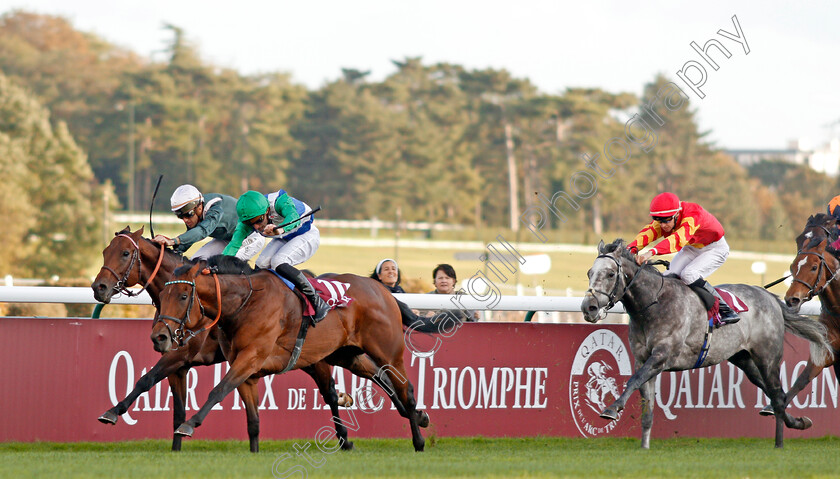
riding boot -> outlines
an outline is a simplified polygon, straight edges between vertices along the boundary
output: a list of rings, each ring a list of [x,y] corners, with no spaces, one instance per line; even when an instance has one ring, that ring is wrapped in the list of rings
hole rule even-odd
[[[705,286],[708,282],[705,279],[701,278],[688,285],[688,287],[694,291],[700,298],[703,303],[705,309],[708,311],[712,309],[714,305],[714,301],[715,297],[714,294],[706,289]]]
[[[704,288],[715,296],[719,301],[719,310],[721,322],[723,324],[730,324],[738,322],[740,318],[735,311],[733,311],[723,298],[719,294],[715,288],[707,281],[705,281]]]
[[[317,323],[324,319],[330,310],[330,306],[324,301],[320,297],[303,274],[298,270],[289,264],[285,263],[276,266],[275,271],[294,284],[311,302],[316,312],[312,316],[313,323]]]

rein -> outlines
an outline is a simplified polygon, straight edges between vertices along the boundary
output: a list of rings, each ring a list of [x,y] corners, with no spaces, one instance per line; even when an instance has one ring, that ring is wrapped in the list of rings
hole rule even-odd
[[[165,315],[159,315],[155,322],[159,321],[163,321],[170,333],[170,337],[174,339],[179,346],[184,346],[191,339],[201,333],[215,326],[221,317],[222,307],[222,300],[220,288],[220,283],[216,273],[212,273],[205,269],[201,274],[212,274],[214,279],[217,302],[217,314],[214,320],[208,325],[196,331],[192,331],[186,326],[193,304],[198,302],[202,317],[205,316],[203,306],[197,295],[197,288],[194,281],[180,280],[167,281],[164,286],[175,284],[186,284],[191,286],[192,290],[188,305],[182,318],[177,318]],[[172,321],[178,324],[174,332],[170,327],[168,321]],[[250,297],[250,293],[246,301]]]
[[[171,316],[159,315],[160,320],[168,320],[179,324],[174,333],[168,323],[164,322],[168,329],[171,337],[176,340],[180,346],[184,346],[191,339],[201,333],[214,327],[220,319],[222,312],[222,298],[220,284],[217,274],[207,267],[200,272],[204,275],[212,275],[214,279],[217,302],[217,314],[213,321],[208,325],[196,331],[189,330],[186,325],[193,303],[197,301],[202,315],[205,316],[203,305],[197,295],[197,289],[194,281],[178,280],[169,281],[164,285],[177,284],[189,284],[192,288],[192,292],[188,306],[183,318],[176,318]],[[245,299],[235,311],[230,316],[234,316],[240,312],[249,301],[254,291],[252,282],[250,276],[247,276],[249,284],[249,292]],[[188,334],[184,333],[185,328]]]
[[[122,233],[117,235],[119,237],[124,237],[128,239],[135,248],[133,252],[129,266],[122,277],[111,268],[105,265],[100,268],[105,270],[113,274],[117,278],[117,282],[113,288],[114,291],[132,297],[142,294],[152,282],[156,276],[160,268],[165,254],[164,247],[160,247],[160,254],[158,260],[154,269],[146,283],[140,290],[135,292],[128,289],[126,285],[127,282],[135,263],[138,263],[138,282],[142,281],[142,261],[139,244],[129,235]]]

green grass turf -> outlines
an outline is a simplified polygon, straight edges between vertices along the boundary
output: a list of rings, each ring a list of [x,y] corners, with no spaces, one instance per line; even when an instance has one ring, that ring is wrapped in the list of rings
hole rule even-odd
[[[308,477],[377,478],[472,477],[506,478],[514,477],[656,478],[660,477],[715,478],[799,478],[838,477],[837,451],[840,446],[840,437],[825,437],[817,439],[788,439],[783,450],[774,449],[772,439],[653,439],[651,450],[640,450],[638,439],[618,438],[585,439],[581,438],[428,438],[425,453],[414,453],[409,439],[358,439],[352,452],[320,453],[313,444],[309,449],[311,464],[295,453],[294,445],[304,446],[306,441],[262,441],[260,454],[249,454],[247,442],[185,440],[182,453],[169,452],[169,441],[155,440],[117,443],[33,444],[12,443],[0,444],[0,478],[77,477],[173,478]]]

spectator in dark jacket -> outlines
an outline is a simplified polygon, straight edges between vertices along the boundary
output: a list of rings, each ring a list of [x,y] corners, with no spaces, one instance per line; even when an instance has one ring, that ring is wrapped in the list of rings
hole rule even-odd
[[[463,290],[456,290],[457,280],[457,276],[453,267],[448,264],[438,264],[433,271],[433,277],[435,289],[428,294],[465,295]],[[471,322],[478,321],[479,317],[478,312],[456,309],[449,310],[458,320]],[[427,313],[427,316],[434,316],[444,311]]]
[[[398,266],[395,260],[387,258],[380,261],[376,266],[370,277],[382,283],[393,293],[406,293],[400,285],[401,275]]]

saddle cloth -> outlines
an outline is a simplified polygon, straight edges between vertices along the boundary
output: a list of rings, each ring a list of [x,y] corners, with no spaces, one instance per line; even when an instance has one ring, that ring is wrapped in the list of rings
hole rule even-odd
[[[325,302],[329,305],[331,309],[345,307],[352,301],[351,297],[345,295],[351,284],[333,280],[307,278],[313,288]],[[309,316],[313,315],[315,311],[309,299],[304,296],[305,300],[305,306],[303,314]],[[272,269],[268,269],[282,280],[291,290],[295,289],[294,285]]]
[[[722,298],[723,298],[733,311],[740,313],[749,311],[748,306],[739,298],[729,291],[721,288],[715,288]]]

